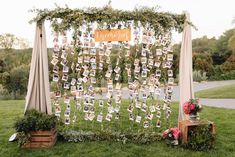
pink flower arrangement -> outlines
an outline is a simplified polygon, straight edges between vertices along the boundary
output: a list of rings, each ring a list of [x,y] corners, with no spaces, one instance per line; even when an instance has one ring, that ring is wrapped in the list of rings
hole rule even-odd
[[[163,137],[164,139],[173,140],[178,140],[180,135],[180,130],[177,128],[170,128],[172,129],[167,129],[167,130],[163,132]]]
[[[190,100],[184,103],[183,105],[183,109],[185,114],[189,114],[196,115],[197,113],[197,112],[201,111],[202,107],[203,106],[199,105],[198,99],[190,99]]]

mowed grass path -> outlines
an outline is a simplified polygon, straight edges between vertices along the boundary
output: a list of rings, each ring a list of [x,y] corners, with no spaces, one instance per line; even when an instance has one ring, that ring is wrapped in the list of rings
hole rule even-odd
[[[218,87],[210,89],[204,90],[197,92],[196,91],[196,96],[200,98],[227,98],[235,99],[235,84],[230,84],[232,85],[227,85],[220,87]]]
[[[8,139],[11,134],[14,133],[13,125],[15,120],[23,115],[24,105],[24,101],[0,101],[0,157],[97,157],[95,156],[102,157],[144,157],[194,157],[220,157],[224,156],[231,157],[235,157],[235,110],[223,109],[219,108],[205,107],[204,108],[201,114],[201,118],[205,118],[215,122],[216,126],[216,149],[206,152],[199,152],[187,150],[179,146],[177,147],[169,147],[162,140],[161,142],[157,141],[153,143],[145,145],[132,144],[132,143],[123,144],[120,142],[110,142],[106,141],[98,142],[69,143],[60,141],[56,143],[56,146],[50,149],[19,149],[16,142],[12,143],[8,142]],[[173,117],[172,125],[176,125],[178,107],[174,102],[173,109]]]

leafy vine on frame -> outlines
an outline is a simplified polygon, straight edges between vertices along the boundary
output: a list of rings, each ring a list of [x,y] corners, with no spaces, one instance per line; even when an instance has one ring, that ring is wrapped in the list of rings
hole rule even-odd
[[[52,26],[54,30],[60,32],[71,29],[71,28],[75,29],[79,27],[84,21],[88,22],[92,22],[96,21],[97,23],[101,25],[105,23],[108,25],[114,24],[120,21],[127,22],[133,20],[137,25],[138,21],[144,26],[148,24],[153,28],[156,34],[161,34],[168,31],[174,30],[178,32],[182,32],[184,27],[184,23],[186,22],[186,17],[185,14],[174,14],[167,12],[158,12],[156,7],[149,8],[147,7],[137,7],[132,11],[127,11],[116,9],[114,9],[110,6],[105,6],[101,8],[90,7],[85,9],[70,9],[67,5],[64,7],[60,7],[56,5],[56,8],[51,10],[47,9],[36,9],[30,10],[37,14],[29,23],[35,22],[40,25],[43,21],[47,20],[50,21]],[[190,25],[194,26],[191,22],[187,21]]]

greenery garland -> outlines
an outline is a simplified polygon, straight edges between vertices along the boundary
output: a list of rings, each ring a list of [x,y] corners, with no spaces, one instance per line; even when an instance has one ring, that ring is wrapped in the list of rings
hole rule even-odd
[[[85,131],[79,130],[81,131],[68,130],[70,131],[60,132],[59,135],[59,139],[63,141],[73,142],[78,143],[76,142],[95,141],[110,141],[121,142],[124,144],[129,143],[144,144],[148,144],[156,141],[160,141],[164,138],[162,138],[162,134],[153,132],[137,133],[127,133],[117,132],[105,131],[99,132]]]
[[[185,14],[174,14],[167,12],[157,12],[157,7],[150,8],[146,7],[142,7],[136,8],[132,11],[126,11],[114,9],[107,5],[107,6],[100,8],[96,8],[92,7],[84,9],[71,9],[67,6],[63,8],[58,6],[53,10],[45,9],[39,10],[41,9],[35,9],[31,11],[37,13],[37,16],[32,19],[29,23],[35,22],[40,25],[43,21],[47,20],[51,21],[53,29],[56,31],[63,31],[68,30],[71,28],[77,29],[84,21],[88,22],[92,22],[96,21],[98,24],[102,24],[107,23],[107,25],[111,25],[121,21],[126,22],[133,20],[137,24],[139,20],[144,27],[148,23],[154,29],[156,34],[158,34],[169,31],[174,30],[180,33],[183,31],[184,25],[186,18]]]

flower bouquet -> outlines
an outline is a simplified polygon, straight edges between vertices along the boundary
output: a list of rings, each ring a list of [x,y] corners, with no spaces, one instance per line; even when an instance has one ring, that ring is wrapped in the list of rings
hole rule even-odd
[[[185,114],[189,115],[190,119],[190,120],[195,121],[198,117],[198,112],[200,112],[202,108],[202,107],[199,103],[198,99],[190,99],[190,100],[184,103],[183,105],[183,109]]]
[[[165,132],[164,130],[163,137],[165,140],[167,144],[172,145],[178,145],[179,143],[178,139],[179,139],[180,134],[180,130],[177,128],[170,128],[172,129],[167,129]]]

